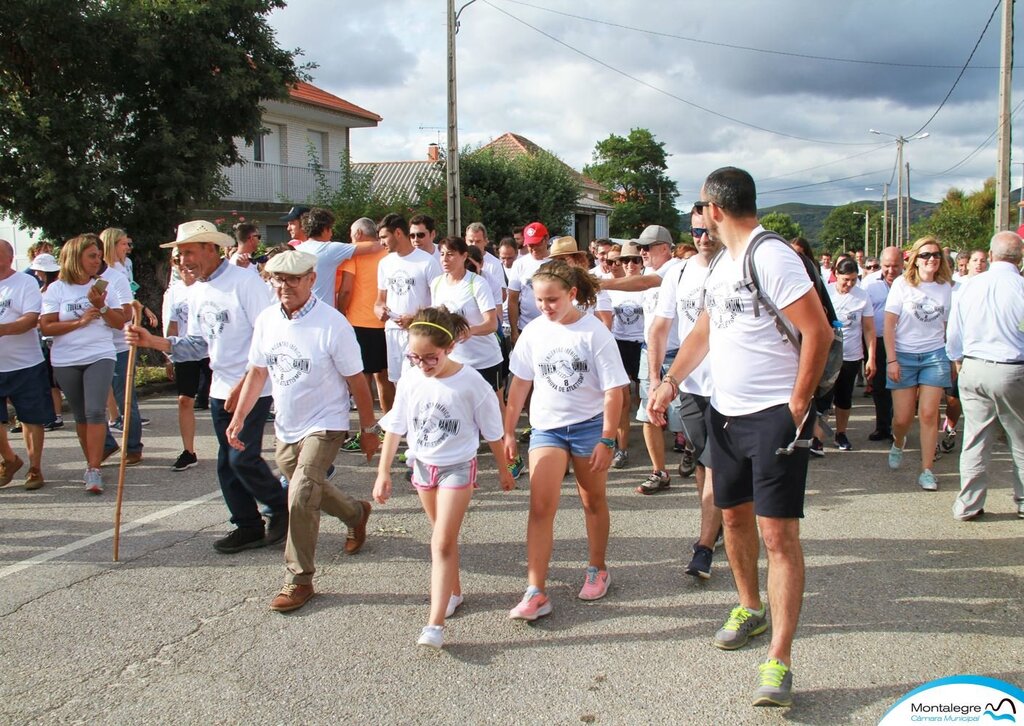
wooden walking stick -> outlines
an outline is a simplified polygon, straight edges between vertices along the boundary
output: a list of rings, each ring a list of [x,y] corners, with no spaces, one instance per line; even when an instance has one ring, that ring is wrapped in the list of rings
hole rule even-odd
[[[120,449],[120,461],[114,520],[113,551],[113,561],[117,562],[119,558],[119,542],[123,493],[126,469],[126,462],[129,430],[131,422],[132,403],[134,390],[135,367],[137,355],[137,345],[131,345],[129,350],[125,382],[124,402],[122,413],[123,426]],[[141,326],[142,310],[142,305],[137,301],[132,301],[132,326]]]

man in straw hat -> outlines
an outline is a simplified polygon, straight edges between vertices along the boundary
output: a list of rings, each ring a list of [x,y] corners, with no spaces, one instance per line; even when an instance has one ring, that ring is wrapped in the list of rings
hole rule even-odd
[[[230,445],[243,451],[247,443],[243,438],[246,416],[258,400],[267,381],[271,382],[275,404],[276,462],[289,481],[289,527],[285,550],[286,582],[269,607],[282,613],[300,608],[313,596],[314,559],[321,510],[340,519],[351,529],[344,552],[354,555],[364,543],[371,506],[368,501],[357,501],[327,481],[327,471],[349,431],[349,392],[355,399],[363,434],[358,441],[368,461],[379,446],[371,393],[362,369],[360,350],[353,329],[341,313],[315,295],[317,257],[299,250],[275,255],[265,264],[280,305],[270,306],[257,317],[249,354],[250,367],[227,434]]]
[[[271,302],[262,279],[222,259],[222,249],[233,245],[232,237],[220,232],[210,222],[199,220],[183,223],[178,227],[176,240],[160,246],[166,248],[178,247],[181,267],[195,272],[198,281],[189,288],[189,327],[187,336],[163,338],[153,335],[140,326],[129,326],[125,335],[129,344],[152,348],[184,358],[200,353],[208,355],[213,375],[210,394],[210,411],[219,445],[217,471],[222,492],[236,529],[213,544],[216,551],[227,554],[278,543],[285,539],[288,528],[287,494],[260,454],[263,430],[272,403],[269,380],[246,418],[241,434],[247,445],[240,451],[229,447],[226,431],[236,405],[248,364],[248,354],[256,318]],[[257,502],[265,504],[270,510],[269,523],[265,526]]]

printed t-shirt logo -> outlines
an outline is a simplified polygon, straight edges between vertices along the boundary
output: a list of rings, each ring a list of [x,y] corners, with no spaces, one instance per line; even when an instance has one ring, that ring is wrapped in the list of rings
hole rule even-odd
[[[419,447],[437,447],[450,437],[457,435],[461,426],[460,421],[452,416],[448,408],[441,403],[428,401],[421,404],[418,411],[413,418],[413,427],[416,433],[416,440]]]
[[[698,286],[685,291],[680,290],[677,300],[677,315],[688,320],[692,323],[696,322],[700,312],[700,300],[702,288]]]
[[[9,291],[5,291],[3,296],[0,300],[0,316],[2,316],[8,312],[11,308],[12,302]]]
[[[631,302],[626,302],[614,308],[614,314],[623,326],[629,326],[638,322],[642,317],[644,312],[642,306]]]
[[[727,282],[722,282],[707,290],[705,303],[711,322],[717,328],[726,328],[732,325],[736,318],[744,310],[743,299],[740,293],[736,290],[735,286]]]
[[[188,302],[182,302],[174,305],[171,312],[172,318],[179,323],[179,327],[183,326],[187,326],[189,310]]]
[[[302,376],[310,373],[311,367],[311,359],[302,356],[302,352],[293,343],[286,341],[281,341],[273,346],[267,356],[268,367],[276,383],[282,386],[289,386],[295,383]]]
[[[394,295],[403,297],[408,295],[413,286],[414,282],[413,278],[406,272],[402,270],[398,270],[391,275],[387,281],[388,288]]]
[[[210,340],[218,338],[223,331],[226,324],[230,322],[230,317],[228,311],[219,307],[214,301],[204,301],[200,306],[196,316],[202,336]]]
[[[93,306],[87,297],[83,296],[76,299],[65,302],[64,307],[66,313],[72,316],[76,319],[80,319],[86,310]]]
[[[583,383],[585,376],[589,371],[588,362],[580,357],[574,349],[566,347],[559,347],[551,350],[539,367],[540,373],[550,387],[564,393],[573,391]]]
[[[929,297],[924,297],[921,299],[912,301],[912,308],[914,316],[920,321],[925,322],[929,322],[940,318],[944,313],[945,307],[937,303]]]

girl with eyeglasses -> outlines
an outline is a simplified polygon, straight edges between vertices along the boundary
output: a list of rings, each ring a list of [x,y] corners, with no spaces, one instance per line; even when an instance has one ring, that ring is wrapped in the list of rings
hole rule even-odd
[[[418,640],[420,646],[441,649],[445,619],[452,616],[463,601],[459,572],[458,535],[473,492],[477,485],[477,450],[481,436],[488,442],[496,461],[501,489],[509,491],[516,485],[506,466],[502,444],[502,419],[494,391],[476,371],[450,357],[458,341],[468,336],[471,327],[465,318],[442,307],[420,309],[408,326],[409,338],[406,357],[410,365],[398,381],[394,406],[379,422],[385,436],[372,496],[383,505],[392,494],[391,466],[403,434],[408,442],[407,459],[412,461],[412,482],[432,526],[431,547],[432,560],[430,617]]]
[[[901,465],[908,432],[914,420],[915,403],[920,427],[921,469],[917,482],[924,491],[934,491],[939,488],[932,470],[938,433],[938,413],[944,390],[951,385],[951,367],[945,352],[945,328],[949,313],[952,294],[952,270],[936,238],[924,237],[917,240],[911,248],[903,276],[894,280],[885,303],[884,340],[887,354],[886,367],[887,386],[893,393],[893,440],[888,459],[889,468],[896,471]]]

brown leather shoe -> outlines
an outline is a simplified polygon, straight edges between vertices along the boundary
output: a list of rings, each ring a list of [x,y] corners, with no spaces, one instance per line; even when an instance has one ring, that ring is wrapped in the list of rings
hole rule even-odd
[[[117,446],[111,448],[106,448],[103,453],[101,463],[106,462],[113,454],[118,452],[121,449]]]
[[[142,452],[136,452],[132,453],[130,452],[126,454],[125,463],[126,466],[134,466],[139,464],[142,462],[143,458]]]
[[[356,554],[362,547],[366,539],[366,526],[372,509],[371,504],[367,501],[361,501],[360,503],[363,509],[363,514],[359,522],[355,525],[349,528],[348,536],[344,548],[345,553],[349,555]]]
[[[298,584],[286,583],[279,593],[273,600],[269,606],[271,610],[279,612],[288,612],[301,608],[314,594],[314,590],[312,584]]]
[[[16,455],[14,459],[10,461],[4,460],[0,461],[0,487],[8,485],[13,479],[16,473],[23,467],[24,463],[21,458]]]
[[[41,488],[44,486],[45,482],[40,470],[30,468],[24,482],[24,488],[27,490],[36,490]]]

